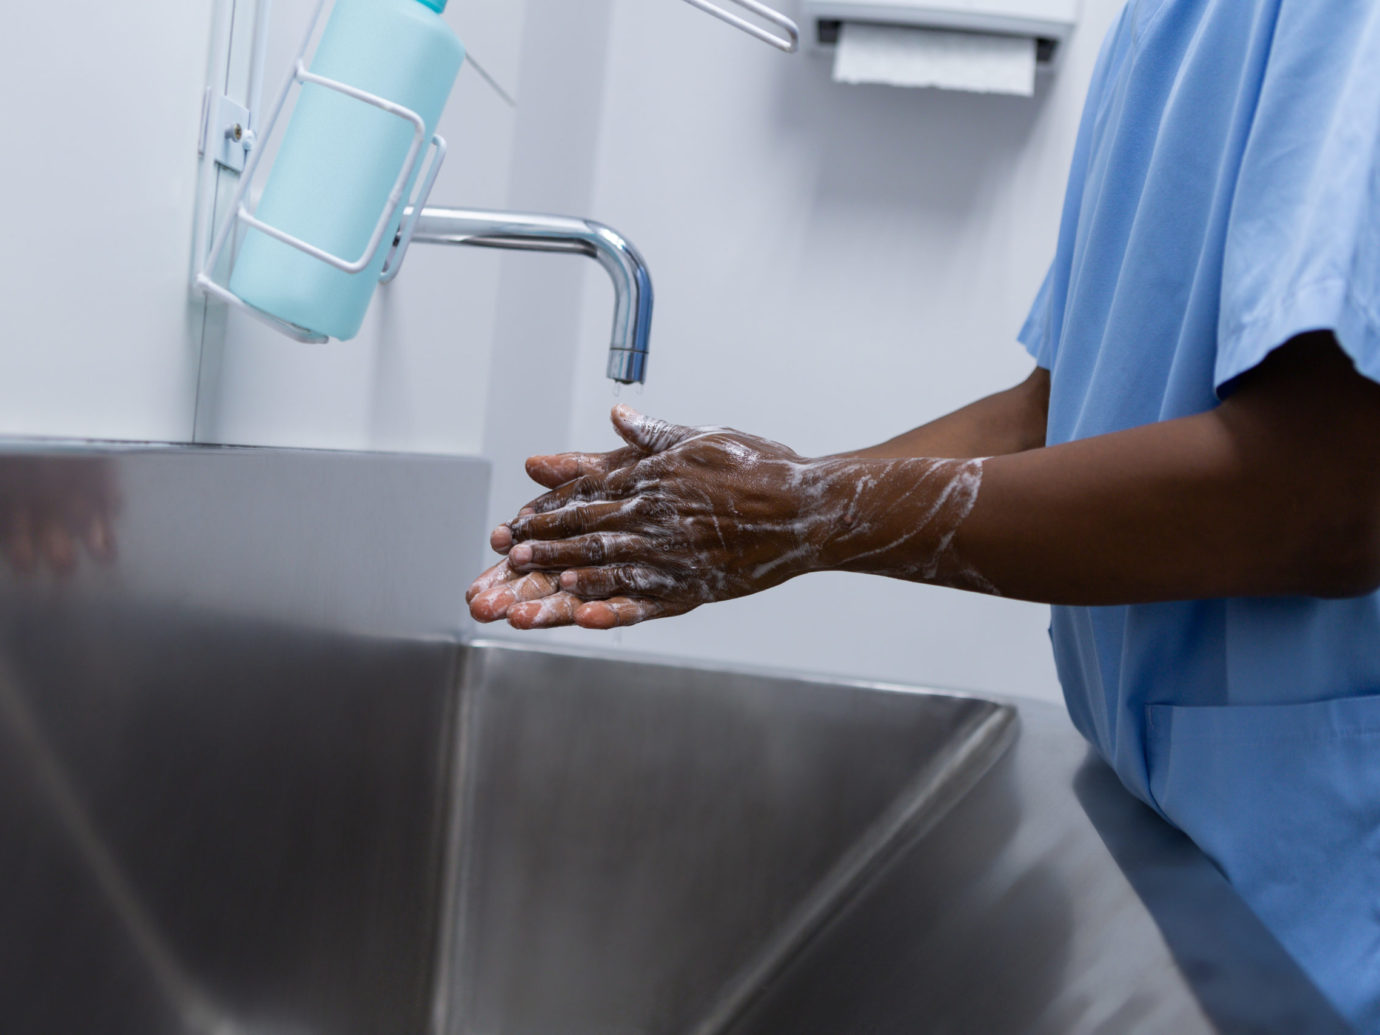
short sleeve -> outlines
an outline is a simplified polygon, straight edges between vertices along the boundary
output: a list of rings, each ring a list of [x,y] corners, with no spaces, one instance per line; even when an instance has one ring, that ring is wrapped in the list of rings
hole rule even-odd
[[[1316,0],[1281,0],[1271,51],[1233,197],[1225,244],[1221,309],[1214,379],[1219,395],[1273,350],[1304,332],[1330,330],[1364,376],[1380,382],[1380,56],[1380,5],[1370,0],[1320,3]]]
[[[1052,370],[1055,338],[1052,327],[1053,317],[1051,298],[1054,271],[1052,266],[1047,272],[1027,317],[1018,335],[1018,340],[1028,351],[1039,367]]]
[[[1071,269],[1076,248],[1093,141],[1117,82],[1133,50],[1137,20],[1143,13],[1143,5],[1132,3],[1122,9],[1103,41],[1090,82],[1076,139],[1063,203],[1056,251],[1025,322],[1017,337],[1041,368],[1052,370],[1062,332]]]

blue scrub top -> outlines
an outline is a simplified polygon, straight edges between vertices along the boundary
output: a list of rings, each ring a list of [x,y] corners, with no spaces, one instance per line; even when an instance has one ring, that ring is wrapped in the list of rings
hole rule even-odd
[[[1050,445],[1210,410],[1271,351],[1304,331],[1331,329],[1363,375],[1380,381],[1380,3],[1375,0],[1131,0],[1104,44],[1085,109],[1067,193],[1057,254],[1020,339],[1051,373]],[[1338,1007],[1364,1030],[1380,1032],[1380,593],[1357,599],[1261,598],[1054,610],[1051,634],[1071,717],[1131,790],[1196,840]]]

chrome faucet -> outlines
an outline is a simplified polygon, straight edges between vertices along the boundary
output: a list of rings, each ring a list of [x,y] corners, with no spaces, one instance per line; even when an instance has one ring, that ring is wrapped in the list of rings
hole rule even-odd
[[[613,280],[616,301],[607,372],[609,379],[625,384],[645,382],[654,297],[650,272],[636,248],[618,233],[604,225],[579,218],[428,206],[420,210],[411,243],[462,245],[530,251],[561,252],[587,256],[598,261]]]

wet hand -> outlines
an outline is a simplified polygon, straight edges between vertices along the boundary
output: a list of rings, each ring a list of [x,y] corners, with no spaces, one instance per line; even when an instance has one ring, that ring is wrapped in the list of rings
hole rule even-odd
[[[575,611],[584,602],[561,590],[558,575],[544,572],[524,572],[515,570],[506,558],[477,578],[465,596],[472,616],[478,622],[489,623],[506,619],[516,628],[530,629],[574,624]]]
[[[683,427],[647,418],[624,406],[614,410],[614,425],[629,447],[597,457],[572,455],[529,462],[529,473],[572,477],[524,508],[517,519],[495,531],[492,546],[508,555],[471,598],[471,610],[480,621],[505,617],[523,628],[563,624],[606,629],[684,613],[704,603],[756,593],[812,569],[831,527],[841,517],[821,498],[826,486],[813,464],[780,444],[729,429]]]
[[[558,573],[516,571],[506,558],[477,578],[465,595],[473,618],[479,622],[488,623],[506,619],[517,628],[529,629],[573,624],[575,612],[583,602],[571,594],[562,592],[558,583]],[[550,490],[584,477],[603,477],[634,464],[648,454],[643,449],[628,445],[605,453],[569,453],[533,456],[526,461],[526,473],[536,482]],[[512,545],[511,533],[506,525],[495,531],[490,541],[496,552],[507,554]],[[521,513],[533,513],[529,504]]]

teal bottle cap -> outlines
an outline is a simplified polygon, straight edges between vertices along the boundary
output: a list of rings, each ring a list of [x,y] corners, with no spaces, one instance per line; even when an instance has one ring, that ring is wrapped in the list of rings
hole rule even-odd
[[[430,8],[438,13],[443,13],[448,0],[417,0],[421,3]]]

